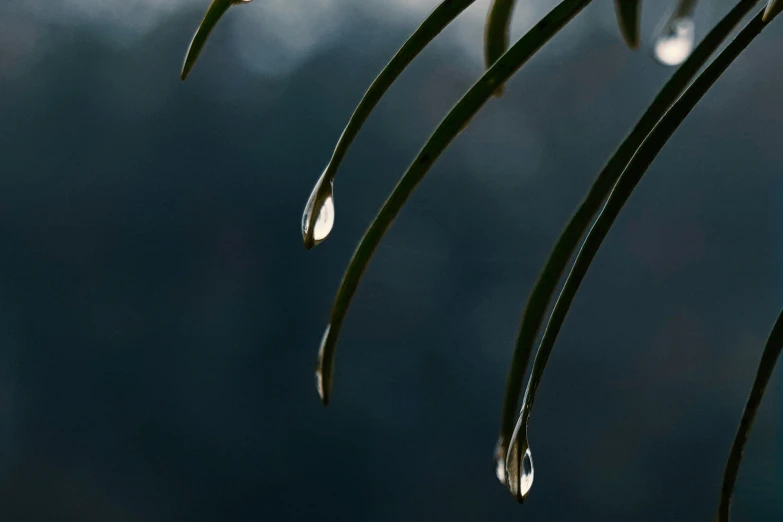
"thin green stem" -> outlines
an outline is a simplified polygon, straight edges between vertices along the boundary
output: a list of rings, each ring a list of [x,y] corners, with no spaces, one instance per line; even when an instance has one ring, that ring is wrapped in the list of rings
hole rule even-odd
[[[695,49],[691,55],[675,72],[656,97],[632,130],[601,171],[581,204],[560,235],[530,294],[523,313],[514,353],[509,370],[501,418],[500,436],[496,450],[496,465],[500,477],[506,457],[509,442],[518,414],[518,403],[534,343],[557,285],[582,236],[587,229],[622,172],[644,140],[669,108],[677,99],[710,57],[759,0],[742,0],[721,20]]]
[[[759,12],[740,32],[737,36],[695,80],[659,122],[636,153],[612,190],[602,211],[585,239],[554,308],[538,350],[523,402],[522,409],[512,439],[509,455],[518,456],[520,451],[513,451],[513,446],[527,447],[527,428],[536,394],[555,341],[577,291],[606,235],[633,191],[661,149],[697,103],[727,68],[767,25],[762,19],[763,12]],[[518,481],[520,477],[509,477],[509,479]],[[513,468],[519,469],[518,461]]]
[[[783,311],[781,311],[774,325],[766,343],[755,379],[749,396],[728,458],[722,486],[718,514],[717,518],[718,522],[728,522],[730,518],[731,499],[737,478],[746,443],[765,391],[783,347]]]
[[[396,186],[365,234],[348,265],[335,299],[328,327],[320,349],[317,373],[323,402],[328,403],[332,380],[334,356],[340,329],[351,300],[373,253],[396,216],[411,194],[439,156],[492,95],[496,88],[507,80],[543,45],[593,0],[563,0],[505,53],[468,91],[441,122]]]

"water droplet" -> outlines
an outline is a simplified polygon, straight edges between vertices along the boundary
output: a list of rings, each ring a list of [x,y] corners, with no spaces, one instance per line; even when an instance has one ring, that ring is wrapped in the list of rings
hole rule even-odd
[[[507,484],[506,462],[507,446],[502,437],[498,442],[496,447],[494,456],[495,472],[498,479],[503,485]]]
[[[683,18],[675,18],[666,24],[660,32],[654,46],[654,53],[655,57],[661,64],[669,66],[675,66],[679,65],[687,59],[693,50],[695,39],[695,26],[693,20],[689,17]]]
[[[496,470],[495,468],[496,475],[499,481],[505,486],[507,480],[506,473],[505,463],[505,459],[497,458],[496,456],[495,461]]]
[[[232,4],[243,4],[252,2],[252,0],[232,0]]]
[[[523,440],[519,439],[518,426],[517,430],[515,430],[511,445],[509,449],[506,461],[507,479],[507,486],[516,499],[521,503],[532,488],[534,476],[534,470],[532,458],[532,454],[528,446],[526,434]]]
[[[332,185],[331,180],[327,179],[323,174],[316,184],[307,202],[302,218],[302,232],[303,238],[306,248],[310,248],[322,242],[330,233],[334,225],[335,213]]]
[[[324,405],[327,405],[329,399],[328,394],[330,386],[330,382],[325,382],[324,369],[324,354],[326,342],[330,329],[330,325],[328,325],[324,333],[320,344],[315,374],[316,380],[316,385],[319,396]]]

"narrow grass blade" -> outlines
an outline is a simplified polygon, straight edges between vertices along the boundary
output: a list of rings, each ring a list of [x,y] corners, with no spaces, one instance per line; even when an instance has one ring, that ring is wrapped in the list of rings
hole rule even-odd
[[[207,11],[191,42],[185,58],[181,73],[181,78],[184,82],[190,72],[203,48],[212,30],[225,13],[234,2],[231,0],[214,0]]]
[[[615,0],[615,7],[617,19],[621,34],[628,46],[632,49],[638,49],[640,38],[640,26],[641,0]]]
[[[488,16],[485,28],[485,64],[488,69],[493,64],[506,52],[509,44],[509,34],[513,10],[517,0],[493,0]],[[504,87],[501,86],[495,90],[495,96],[502,96]]]
[[[681,94],[710,57],[759,0],[742,0],[722,19],[694,50],[690,57],[678,68],[656,97],[633,129],[600,172],[585,198],[560,235],[529,296],[523,313],[514,353],[509,370],[501,418],[500,436],[495,451],[495,464],[499,479],[503,482],[506,454],[518,413],[518,404],[534,343],[553,294],[564,271],[581,238],[624,169],[644,140],[665,113]]]
[[[511,77],[535,52],[593,0],[563,0],[505,53],[468,91],[441,122],[396,186],[365,234],[348,265],[335,299],[328,327],[320,349],[317,376],[324,404],[328,403],[331,388],[335,350],[341,326],[353,295],[372,255],[392,222],[408,198],[439,156],[491,96],[495,89]]]
[[[783,2],[776,0],[769,0],[764,15],[764,21],[768,21],[773,14],[778,14],[783,8]]]
[[[731,498],[736,481],[745,446],[759,407],[764,395],[765,391],[783,347],[783,311],[781,311],[774,325],[766,343],[752,389],[749,396],[728,458],[722,486],[718,514],[717,518],[718,522],[728,522],[730,518],[730,512]]]
[[[762,19],[763,12],[759,12],[740,32],[703,72],[695,80],[659,122],[638,150],[612,190],[603,209],[587,236],[577,256],[572,269],[559,296],[546,328],[535,359],[515,431],[507,455],[519,455],[514,446],[528,447],[527,427],[537,391],[554,344],[574,297],[596,254],[616,218],[638,183],[664,145],[697,103],[734,60],[767,25]],[[508,481],[520,479],[509,476]],[[513,469],[520,468],[517,462]]]
[[[370,86],[354,111],[339,139],[329,163],[318,180],[305,206],[302,221],[302,232],[304,245],[308,250],[319,243],[314,237],[318,215],[317,211],[326,199],[332,195],[333,183],[342,160],[364,123],[383,96],[400,75],[419,53],[463,11],[475,2],[475,0],[444,0],[424,21],[403,45]]]

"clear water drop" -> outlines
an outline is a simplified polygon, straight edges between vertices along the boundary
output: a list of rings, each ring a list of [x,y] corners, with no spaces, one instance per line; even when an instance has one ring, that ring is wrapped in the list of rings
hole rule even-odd
[[[505,460],[497,457],[495,459],[495,469],[496,475],[501,484],[505,485],[507,482],[506,469],[505,464]]]
[[[661,64],[669,66],[677,66],[684,62],[690,55],[694,47],[695,39],[695,26],[691,17],[682,17],[680,18],[675,18],[666,24],[659,33],[658,37],[654,45],[654,53],[655,57]]]
[[[507,451],[507,446],[504,442],[503,438],[501,437],[497,444],[495,451],[493,462],[494,462],[496,475],[501,484],[506,485],[507,483],[506,461]]]
[[[330,194],[322,204],[315,222],[313,232],[313,239],[315,240],[316,244],[322,241],[328,236],[332,229],[334,224],[334,207],[333,196]]]
[[[534,471],[532,459],[532,454],[529,447],[525,452],[523,459],[522,468],[520,490],[520,495],[525,497],[532,487],[534,476]]]
[[[526,433],[523,433],[524,438],[520,439],[520,425],[518,424],[513,435],[506,460],[507,486],[514,497],[521,503],[532,488],[534,476],[534,470],[532,456],[527,440]]]
[[[302,232],[303,238],[306,248],[311,248],[326,239],[332,230],[334,225],[335,213],[333,193],[331,180],[325,178],[325,172],[318,181],[309,197],[304,210],[302,218]]]

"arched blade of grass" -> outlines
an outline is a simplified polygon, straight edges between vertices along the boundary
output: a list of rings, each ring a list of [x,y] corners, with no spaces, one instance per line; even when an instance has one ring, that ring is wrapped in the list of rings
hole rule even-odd
[[[193,67],[201,52],[212,30],[225,13],[233,4],[240,3],[245,3],[241,0],[214,0],[208,9],[193,38],[186,54],[181,73],[181,80],[185,80]]]
[[[501,56],[506,52],[509,44],[509,34],[513,10],[517,0],[493,0],[492,4],[489,11],[485,28],[485,64],[488,69]],[[501,84],[494,93],[495,96],[502,96],[504,88]]]
[[[695,49],[691,55],[675,72],[659,93],[632,130],[601,171],[583,201],[562,232],[536,281],[525,306],[511,364],[509,370],[501,418],[501,426],[499,438],[495,451],[495,462],[496,472],[500,481],[505,482],[505,463],[508,446],[518,415],[518,403],[536,337],[558,283],[581,238],[624,169],[646,137],[707,61],[736,26],[759,0],[742,0],[721,20]]]
[[[302,232],[304,245],[308,250],[325,239],[325,235],[319,238],[315,235],[319,212],[325,203],[332,195],[333,183],[342,160],[364,123],[383,96],[400,75],[419,53],[462,12],[477,0],[444,0],[425,20],[407,40],[373,82],[364,95],[338,140],[331,159],[315,185],[306,204],[302,220]]]
[[[595,256],[616,218],[636,186],[667,141],[697,103],[733,61],[767,25],[762,19],[763,12],[759,12],[740,32],[703,72],[696,79],[658,123],[638,150],[612,190],[603,209],[587,236],[576,258],[572,269],[556,303],[538,349],[518,420],[513,433],[506,461],[509,486],[514,481],[518,486],[520,479],[519,449],[529,447],[527,439],[527,427],[538,387],[556,339],[575,295]],[[510,458],[516,457],[517,462],[508,463]]]
[[[749,396],[728,458],[722,486],[718,514],[717,518],[718,522],[728,522],[730,518],[730,512],[731,498],[736,481],[745,446],[759,407],[764,395],[765,391],[783,347],[783,311],[781,311],[772,329],[763,352],[757,373]]]
[[[403,205],[438,157],[492,95],[496,87],[507,80],[544,44],[593,0],[563,0],[505,53],[468,91],[441,122],[398,183],[361,240],[349,263],[335,298],[329,322],[320,347],[316,376],[319,392],[324,403],[328,405],[331,389],[335,349],[341,326],[353,295],[374,251]]]
[[[640,26],[641,0],[615,0],[615,7],[617,19],[621,34],[628,46],[632,49],[638,49],[640,38]]]
[[[783,8],[783,2],[776,0],[769,0],[764,14],[764,20],[768,21],[773,14],[778,14]]]

